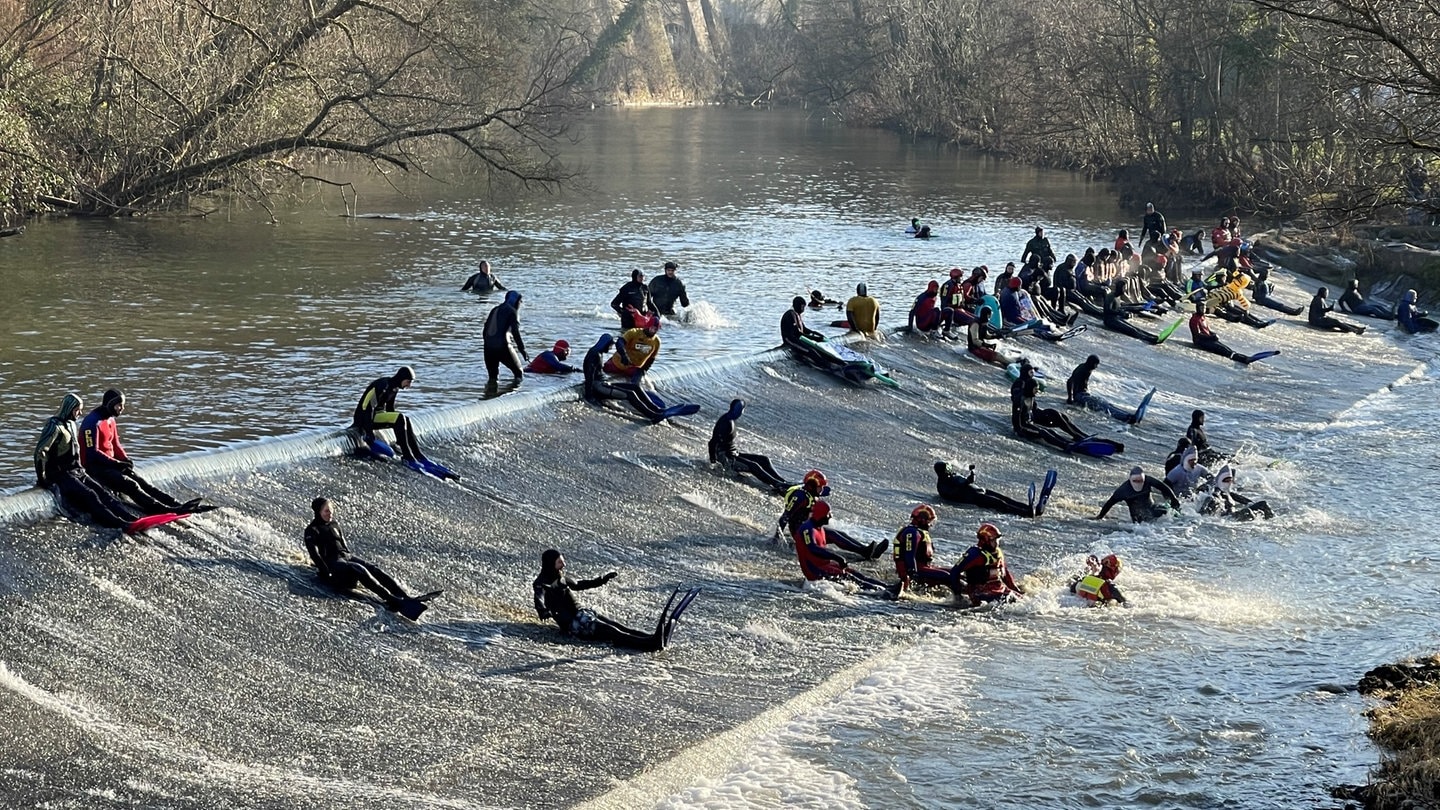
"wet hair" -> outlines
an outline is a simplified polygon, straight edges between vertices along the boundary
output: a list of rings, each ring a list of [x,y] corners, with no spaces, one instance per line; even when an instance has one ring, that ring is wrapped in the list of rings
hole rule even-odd
[[[312,511],[318,516],[319,512],[326,506],[332,502],[327,497],[319,496],[314,499],[311,504]]]
[[[1091,354],[1086,359],[1085,363],[1092,368],[1097,367],[1100,363],[1100,358],[1096,354]]]

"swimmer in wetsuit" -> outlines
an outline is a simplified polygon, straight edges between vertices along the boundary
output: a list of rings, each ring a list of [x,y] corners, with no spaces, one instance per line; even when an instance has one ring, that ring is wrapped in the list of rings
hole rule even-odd
[[[783,510],[777,521],[776,539],[780,538],[786,530],[794,540],[802,524],[809,519],[813,506],[831,493],[824,473],[817,470],[809,470],[799,484],[786,489]],[[857,555],[864,560],[877,559],[888,546],[888,539],[867,544],[862,543],[840,530],[831,528],[827,532],[827,541],[834,542],[837,547]]]
[[[412,367],[402,366],[392,376],[378,378],[367,386],[355,408],[351,429],[359,432],[366,445],[373,447],[377,441],[375,430],[388,429],[393,430],[398,448],[403,460],[413,467],[421,466],[428,460],[420,449],[412,424],[409,418],[395,410],[395,402],[399,391],[410,387],[415,377]]]
[[[1328,288],[1323,286],[1318,288],[1309,306],[1307,322],[1312,328],[1331,331],[1350,332],[1358,335],[1365,333],[1365,326],[1350,323],[1334,317],[1329,314],[1334,308],[1328,301]]]
[[[1124,279],[1117,279],[1106,292],[1104,303],[1103,325],[1109,330],[1156,345],[1161,341],[1158,335],[1139,328],[1128,322],[1129,315],[1122,300],[1125,289]]]
[[[780,323],[780,331],[783,344],[789,349],[794,357],[801,362],[823,370],[831,371],[842,366],[837,359],[806,344],[801,338],[815,342],[824,342],[826,339],[824,335],[805,326],[803,315],[807,305],[804,297],[796,296],[792,301],[791,308],[783,314]]]
[[[65,394],[58,412],[47,420],[34,450],[34,464],[37,487],[53,491],[66,503],[82,510],[99,524],[109,528],[124,528],[137,518],[128,507],[87,474],[80,463],[80,452],[76,420],[82,407],[82,400],[76,394]]]
[[[1304,308],[1287,304],[1273,297],[1274,289],[1274,283],[1269,280],[1269,268],[1261,268],[1257,271],[1252,291],[1252,297],[1255,302],[1268,308],[1293,316],[1302,314]]]
[[[304,545],[322,583],[337,590],[350,591],[359,585],[374,593],[389,610],[396,611],[411,597],[402,586],[377,566],[352,554],[334,517],[334,506],[328,498],[318,497],[311,502],[314,518],[304,531]]]
[[[1359,279],[1351,279],[1346,291],[1338,301],[1338,307],[1341,311],[1365,317],[1387,320],[1394,320],[1395,316],[1389,307],[1377,302],[1366,300],[1359,290]]]
[[[1122,562],[1117,555],[1112,554],[1098,560],[1093,554],[1086,559],[1086,574],[1075,578],[1070,584],[1069,588],[1072,593],[1082,598],[1097,604],[1113,602],[1127,605],[1127,600],[1114,583],[1122,569]]]
[[[745,403],[740,398],[731,401],[729,410],[718,419],[713,429],[708,448],[710,462],[721,466],[734,475],[749,473],[776,491],[783,493],[794,485],[786,481],[773,467],[768,457],[756,454],[735,452],[734,442],[738,431],[736,423],[742,414]]]
[[[521,358],[529,360],[519,330],[518,309],[523,298],[519,292],[511,290],[506,293],[503,303],[491,309],[483,328],[483,353],[487,374],[487,386],[493,387],[497,381],[499,365],[503,364],[511,371],[517,385],[523,378],[519,360],[516,356],[516,348]]]
[[[956,567],[963,593],[970,599],[972,606],[978,606],[985,603],[1014,601],[1017,596],[1026,594],[1024,588],[1018,585],[1010,572],[998,543],[1002,533],[994,523],[984,522],[977,528],[977,544],[970,547]]]
[[[1004,514],[1009,514],[1021,517],[1039,517],[1042,512],[1034,509],[1028,504],[984,488],[975,486],[975,465],[969,465],[968,474],[962,477],[948,462],[938,461],[933,466],[938,479],[936,485],[939,496],[948,502],[973,506]]]
[[[534,606],[540,620],[553,619],[563,635],[572,636],[585,640],[605,642],[614,646],[648,652],[662,650],[666,643],[665,627],[669,618],[668,611],[663,611],[655,630],[649,633],[630,628],[593,610],[580,607],[574,592],[599,587],[618,577],[618,573],[613,571],[592,579],[575,580],[565,573],[565,559],[557,549],[547,549],[541,555],[541,570],[532,583]]]
[[[568,374],[578,370],[567,362],[571,346],[564,339],[556,341],[552,348],[541,353],[534,357],[525,368],[526,372],[541,374]]]
[[[638,380],[622,381],[607,380],[603,372],[604,356],[614,343],[613,337],[607,333],[601,336],[588,352],[583,362],[584,383],[582,396],[589,403],[599,405],[604,399],[624,399],[643,416],[653,421],[663,420],[663,413],[650,399]]]
[[[1239,493],[1235,486],[1235,467],[1230,464],[1224,464],[1216,475],[1212,487],[1200,504],[1197,510],[1202,514],[1217,514],[1237,520],[1246,521],[1261,517],[1269,519],[1274,517],[1274,512],[1266,500],[1253,500]]]
[[[832,580],[853,582],[866,590],[878,590],[892,598],[898,597],[902,583],[890,585],[850,569],[846,559],[827,547],[829,538],[826,528],[830,519],[830,507],[826,502],[817,500],[811,508],[809,517],[799,525],[793,536],[798,561],[803,575],[807,581]]]
[[[1067,403],[1081,406],[1102,413],[1120,421],[1130,424],[1136,424],[1136,413],[1116,406],[1103,398],[1089,392],[1088,385],[1092,374],[1100,366],[1100,358],[1093,354],[1073,370],[1066,383]]]
[[[488,261],[482,260],[479,265],[478,272],[470,276],[462,287],[462,291],[471,291],[477,293],[485,293],[495,290],[503,291],[507,289],[491,271],[491,266]]]
[[[1186,432],[1185,436],[1197,453],[1199,463],[1209,465],[1222,461],[1230,455],[1211,447],[1205,427],[1206,415],[1202,409],[1195,409],[1192,413],[1192,420]]]
[[[1192,337],[1192,344],[1195,348],[1227,358],[1245,365],[1252,363],[1252,358],[1232,349],[1220,341],[1210,328],[1206,319],[1206,304],[1202,302],[1196,304],[1196,311],[1191,317],[1188,324]]]
[[[1154,496],[1158,495],[1178,512],[1182,507],[1176,495],[1165,482],[1144,473],[1143,468],[1135,465],[1130,472],[1129,478],[1117,488],[1098,513],[1091,519],[1102,520],[1114,506],[1122,502],[1126,504],[1129,510],[1132,522],[1140,523],[1149,521],[1165,515],[1168,511],[1165,504],[1154,504]]]
[[[934,546],[929,530],[936,520],[935,510],[927,504],[922,504],[912,510],[910,522],[899,530],[892,541],[892,550],[896,572],[900,580],[900,590],[909,589],[912,585],[937,586],[948,588],[957,597],[962,593],[958,566],[948,569],[934,566]]]
[[[183,504],[139,475],[120,442],[115,418],[125,409],[125,396],[119,389],[109,389],[103,395],[101,405],[90,412],[80,424],[80,462],[93,480],[112,491],[125,496],[148,514],[155,514],[191,511],[198,507],[200,499],[188,504]]]

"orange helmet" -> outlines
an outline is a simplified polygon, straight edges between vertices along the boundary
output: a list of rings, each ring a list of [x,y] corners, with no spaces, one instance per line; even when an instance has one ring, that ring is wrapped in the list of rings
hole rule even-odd
[[[822,472],[812,469],[805,474],[803,478],[803,483],[806,490],[816,494],[828,486],[828,481],[826,477]]]
[[[824,501],[817,500],[811,508],[811,517],[812,521],[820,521],[829,518],[831,510],[828,504]]]
[[[1110,571],[1110,578],[1112,578],[1120,573],[1122,569],[1122,561],[1117,555],[1111,554],[1100,560],[1100,569],[1103,575],[1106,571]]]
[[[995,524],[988,522],[982,522],[977,529],[977,538],[983,541],[995,542],[1001,537],[1001,533],[999,529]]]
[[[937,519],[936,511],[929,504],[921,504],[912,510],[911,517],[912,523],[927,525],[933,524]]]

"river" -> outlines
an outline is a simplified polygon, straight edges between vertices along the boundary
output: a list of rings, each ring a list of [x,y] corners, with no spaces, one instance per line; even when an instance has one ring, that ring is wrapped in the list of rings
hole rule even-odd
[[[0,747],[0,793],[9,804],[60,807],[550,807],[1330,807],[1329,785],[1362,781],[1376,754],[1364,740],[1364,704],[1348,687],[1371,665],[1432,649],[1439,421],[1431,344],[1376,326],[1364,337],[1321,335],[1289,320],[1260,332],[1220,323],[1221,335],[1241,350],[1280,347],[1282,356],[1247,369],[1171,342],[1156,349],[1096,329],[1063,344],[1016,344],[1055,376],[1093,351],[1106,358],[1095,388],[1122,402],[1161,389],[1141,426],[1106,426],[1092,413],[1074,417],[1125,441],[1126,454],[1108,463],[1062,455],[1008,438],[1004,376],[946,344],[896,337],[872,351],[898,374],[902,391],[856,390],[763,352],[790,297],[817,288],[838,299],[865,280],[895,326],[912,296],[951,265],[1001,267],[1041,223],[1062,255],[1139,223],[1099,185],[793,113],[703,109],[603,112],[583,122],[573,157],[587,168],[586,187],[496,201],[467,180],[364,185],[356,219],[325,191],[290,205],[272,226],[251,209],[190,221],[42,222],[0,245],[11,293],[0,306],[10,338],[0,350],[11,483],[26,486],[33,436],[67,389],[94,401],[106,386],[131,393],[122,435],[140,462],[191,452],[201,469],[170,483],[229,507],[129,541],[60,520],[7,524],[0,552],[0,713],[13,733]],[[311,457],[226,469],[214,448],[344,424],[363,383],[408,362],[420,376],[401,404],[420,413],[480,401],[479,325],[492,301],[458,291],[481,257],[525,297],[521,323],[533,352],[562,336],[582,349],[615,323],[606,305],[630,271],[677,261],[694,303],[690,319],[662,328],[666,396],[701,403],[702,415],[653,428],[568,399],[561,380],[527,379],[521,391],[555,390],[431,446],[467,477],[453,486],[350,458]],[[1015,495],[1049,466],[1062,482],[1044,520],[1002,520],[1008,554],[1031,596],[996,612],[959,613],[928,597],[884,604],[829,585],[801,587],[790,553],[766,540],[776,504],[768,493],[715,475],[702,463],[710,422],[734,395],[748,399],[741,447],[769,453],[783,472],[826,469],[840,526],[873,540],[893,534],[916,501],[933,500],[933,460],[976,461],[987,485]],[[1157,468],[1196,406],[1207,409],[1212,442],[1239,450],[1243,485],[1276,505],[1276,520],[1244,525],[1189,513],[1142,527],[1086,520],[1134,462]],[[584,596],[599,609],[641,625],[679,581],[706,589],[669,651],[649,657],[554,641],[528,606],[536,559],[546,545],[562,546],[577,576],[619,569],[618,582]],[[426,622],[412,627],[362,602],[331,599],[311,585],[297,540],[317,492],[335,496],[352,544],[417,586],[446,588]],[[1121,554],[1130,608],[1086,609],[1064,589],[1087,553]],[[940,557],[958,556],[984,513],[940,506]],[[1303,304],[1313,283],[1279,272],[1283,297]],[[919,215],[940,235],[927,243],[901,233]]]

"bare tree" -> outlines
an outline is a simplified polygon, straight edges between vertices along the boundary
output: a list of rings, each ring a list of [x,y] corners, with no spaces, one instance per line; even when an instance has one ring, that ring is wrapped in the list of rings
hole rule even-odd
[[[429,158],[456,149],[494,172],[522,183],[555,184],[567,176],[552,146],[572,97],[573,73],[595,49],[584,17],[526,3],[494,4],[422,0],[106,0],[98,3],[52,4],[65,20],[46,29],[66,43],[52,61],[20,77],[12,67],[0,76],[34,98],[50,98],[47,112],[26,117],[32,141],[55,144],[49,155],[24,155],[45,165],[47,176],[65,179],[45,199],[75,213],[106,216],[180,203],[220,190],[269,188],[274,179],[332,155],[356,156],[387,167],[424,170]]]

